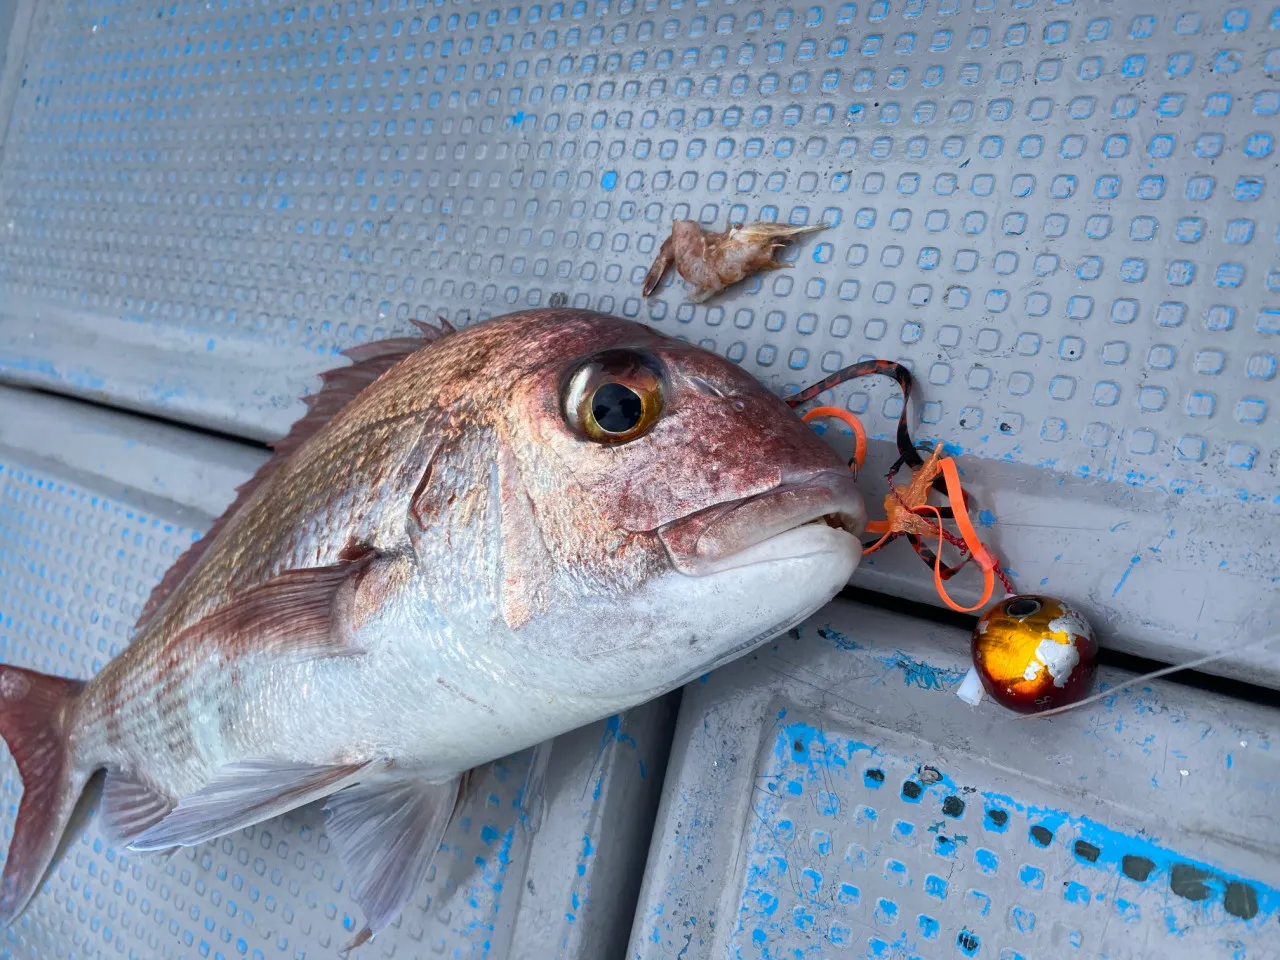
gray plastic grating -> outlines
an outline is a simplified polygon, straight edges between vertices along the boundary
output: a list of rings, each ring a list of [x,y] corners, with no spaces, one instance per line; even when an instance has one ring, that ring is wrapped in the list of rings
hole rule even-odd
[[[908,357],[931,390],[921,419],[979,455],[1162,487],[1176,480],[1265,494],[1276,443],[1263,429],[1280,325],[1275,223],[1265,216],[1280,57],[1271,5],[1253,3],[1205,13],[1144,4],[904,2],[745,9],[735,4],[537,4],[527,7],[383,2],[324,5],[76,3],[39,10],[5,147],[3,287],[20,317],[45,305],[88,314],[108,340],[126,323],[159,324],[216,353],[222,335],[323,355],[419,315],[480,316],[550,301],[551,296],[651,320],[709,343],[776,384],[802,382],[869,352]],[[646,307],[634,287],[671,217],[823,219],[836,229],[806,244],[795,269],[707,307],[682,306],[679,284]],[[260,430],[284,425],[245,395],[237,419]],[[885,430],[881,398],[859,390],[850,402]],[[147,395],[155,407],[181,398]]]
[[[1275,960],[1280,927],[1280,837],[1272,814],[1278,712],[1167,684],[1140,686],[1052,720],[1020,720],[989,701],[975,710],[953,695],[969,664],[965,633],[838,601],[790,636],[686,689],[629,954],[631,960],[666,957],[766,960],[844,956],[904,960],[976,957],[1018,960],[1186,958],[1190,960]],[[1099,679],[1114,684],[1124,675],[1104,668]]]

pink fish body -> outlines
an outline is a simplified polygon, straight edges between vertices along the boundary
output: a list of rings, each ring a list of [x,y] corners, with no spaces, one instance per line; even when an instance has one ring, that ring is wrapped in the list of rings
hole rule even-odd
[[[104,826],[116,842],[141,852],[196,844],[326,797],[326,826],[368,922],[360,941],[391,923],[427,871],[469,770],[664,693],[790,629],[839,592],[857,565],[865,516],[861,499],[841,460],[779,400],[734,364],[638,324],[580,310],[540,310],[500,318],[462,330],[372,344],[350,352],[355,364],[332,372],[305,416],[208,534],[171,570],[149,601],[131,645],[86,684],[0,666],[0,729],[19,766],[25,790],[0,888],[0,921],[14,920],[38,887],[76,800],[91,774],[105,767]]]

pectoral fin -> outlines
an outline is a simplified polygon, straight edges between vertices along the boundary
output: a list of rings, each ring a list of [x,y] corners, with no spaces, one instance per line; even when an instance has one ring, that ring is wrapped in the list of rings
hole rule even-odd
[[[200,790],[182,799],[169,814],[139,835],[128,848],[139,852],[163,850],[177,846],[192,846],[277,816],[338,791],[363,778],[374,774],[381,765],[377,763],[324,766],[313,766],[263,759],[230,764]]]
[[[337,614],[351,604],[359,589],[362,576],[374,569],[379,558],[375,550],[361,548],[352,552],[351,559],[329,566],[284,571],[262,584],[232,597],[226,605],[183,630],[170,641],[171,650],[180,657],[204,657],[216,649],[228,654],[268,653],[307,658],[357,653],[336,623]]]
[[[372,777],[332,795],[325,806],[326,831],[344,869],[353,897],[365,915],[366,926],[347,950],[364,943],[391,923],[414,895],[424,879],[459,803],[461,777],[441,783],[424,782],[409,771],[392,770]]]

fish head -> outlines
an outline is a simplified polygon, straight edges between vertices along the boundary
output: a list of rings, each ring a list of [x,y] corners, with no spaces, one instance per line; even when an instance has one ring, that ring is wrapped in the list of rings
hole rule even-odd
[[[523,651],[531,677],[546,663],[544,683],[591,691],[619,706],[670,689],[788,630],[827,602],[846,584],[858,563],[865,520],[864,502],[845,463],[794,411],[741,368],[709,351],[632,322],[590,312],[565,310],[513,315],[478,326],[506,325],[520,356],[517,366],[483,376],[477,388],[490,391],[496,444],[486,455],[494,504],[485,557],[467,562],[493,572],[492,608],[511,633],[508,649]]]

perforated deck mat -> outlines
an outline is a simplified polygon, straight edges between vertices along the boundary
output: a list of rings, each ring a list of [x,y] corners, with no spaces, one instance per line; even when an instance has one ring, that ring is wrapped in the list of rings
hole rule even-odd
[[[961,451],[984,525],[1021,587],[1063,593],[1091,614],[1109,643],[1170,659],[1218,647],[1279,577],[1276,432],[1277,222],[1270,210],[1280,60],[1275,5],[1003,0],[890,0],[802,5],[686,2],[414,3],[91,2],[35,5],[24,57],[10,58],[0,105],[13,104],[0,163],[0,374],[257,437],[282,434],[336,350],[407,327],[409,317],[473,320],[523,307],[565,303],[631,316],[723,353],[780,390],[869,355],[907,361],[922,383],[915,433]],[[791,252],[795,268],[770,274],[702,307],[689,304],[678,279],[644,302],[639,281],[674,217],[714,224],[760,218],[832,225]],[[894,553],[864,567],[862,583],[923,600],[933,591],[914,557]],[[836,396],[886,438],[900,403],[890,385],[858,383]],[[1226,669],[1277,685],[1280,674],[1258,654],[1239,654]]]
[[[989,701],[975,710],[953,695],[969,664],[966,633],[838,601],[786,638],[686,689],[629,954],[630,960],[682,956],[687,960],[800,960],[804,958],[1059,960],[1063,958],[1245,960],[1276,957],[1280,917],[1280,836],[1272,819],[1277,712],[1162,683],[1138,686],[1056,719],[1020,719]],[[1122,674],[1103,669],[1099,682],[1116,685]]]

